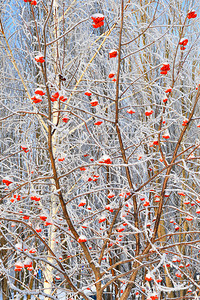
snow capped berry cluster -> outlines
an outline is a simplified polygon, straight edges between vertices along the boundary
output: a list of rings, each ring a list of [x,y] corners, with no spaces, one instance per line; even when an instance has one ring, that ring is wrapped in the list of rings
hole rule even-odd
[[[167,63],[163,63],[163,67],[162,65],[160,74],[164,75],[168,74],[167,73],[170,69],[170,65]]]
[[[105,18],[103,14],[99,13],[95,13],[97,14],[93,14],[91,17],[91,19],[92,19],[94,23],[92,24],[94,28],[98,28],[103,26],[104,24],[104,18]]]

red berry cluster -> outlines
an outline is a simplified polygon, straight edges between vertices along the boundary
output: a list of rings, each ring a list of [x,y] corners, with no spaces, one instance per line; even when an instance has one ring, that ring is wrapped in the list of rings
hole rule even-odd
[[[187,16],[188,19],[196,18],[197,16],[196,12],[193,10],[189,12]]]
[[[160,74],[164,75],[168,74],[167,73],[170,69],[170,65],[166,63],[163,63],[163,67],[162,65]]]
[[[44,56],[39,56],[39,55],[35,57],[35,61],[41,63],[45,62]]]
[[[27,3],[28,1],[29,3],[30,1],[31,5],[37,5],[37,1],[33,0],[25,0],[23,1]]]
[[[94,24],[92,24],[94,28],[98,28],[103,26],[104,24],[104,15],[98,13],[91,16],[92,21],[93,19]]]
[[[188,42],[188,39],[184,38],[180,40],[179,45],[181,46],[180,49],[181,50],[185,50],[186,49],[185,45],[186,46]]]

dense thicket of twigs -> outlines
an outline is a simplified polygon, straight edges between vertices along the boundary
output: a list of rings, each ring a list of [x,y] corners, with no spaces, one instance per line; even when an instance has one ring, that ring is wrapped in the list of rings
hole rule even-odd
[[[200,84],[199,67],[199,1],[130,0],[92,1],[73,0],[32,1],[12,0],[1,3],[0,26],[0,168],[1,172],[0,211],[0,288],[3,299],[88,299],[95,295],[99,299],[197,299],[199,295],[199,253],[200,249],[199,224],[200,205],[199,190],[200,129],[199,104]]]

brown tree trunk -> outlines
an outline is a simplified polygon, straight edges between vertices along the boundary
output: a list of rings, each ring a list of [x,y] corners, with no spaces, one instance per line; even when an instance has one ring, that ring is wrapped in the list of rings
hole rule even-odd
[[[2,281],[2,288],[3,300],[8,300],[9,298],[9,292],[8,285],[6,277],[4,277]]]

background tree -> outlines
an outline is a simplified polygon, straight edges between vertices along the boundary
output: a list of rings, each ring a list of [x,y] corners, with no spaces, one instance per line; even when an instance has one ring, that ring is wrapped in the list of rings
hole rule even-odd
[[[95,295],[99,299],[192,299],[199,296],[199,229],[199,139],[199,36],[198,1],[173,2],[159,1],[88,1],[53,0],[49,2],[41,1],[12,1],[1,3],[0,41],[1,69],[1,119],[1,197],[0,232],[1,290],[4,298],[39,299],[90,299]]]

